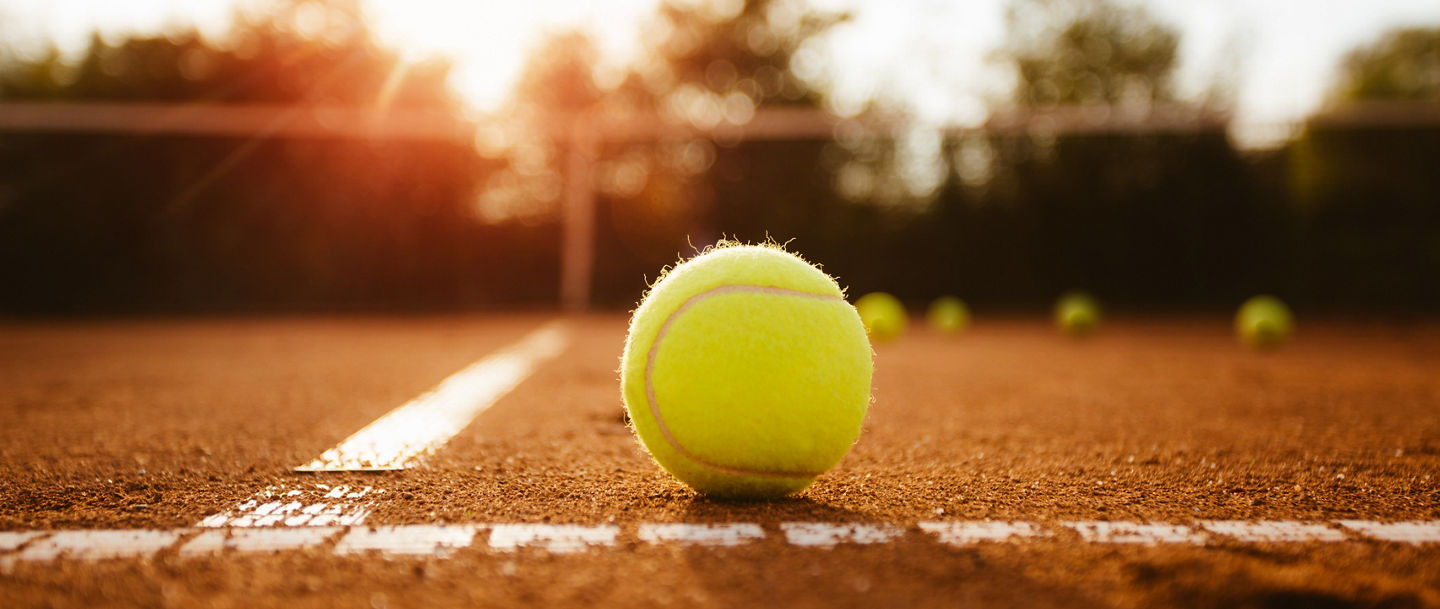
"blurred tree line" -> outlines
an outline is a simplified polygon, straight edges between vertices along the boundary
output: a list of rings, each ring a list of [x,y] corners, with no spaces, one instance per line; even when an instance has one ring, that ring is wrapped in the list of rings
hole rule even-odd
[[[930,141],[943,177],[936,182],[904,158],[904,138],[839,137],[812,170],[798,174],[780,160],[795,155],[796,142],[746,145],[754,164],[724,190],[723,209],[744,212],[721,216],[720,231],[749,239],[789,239],[848,283],[853,293],[887,289],[917,306],[941,294],[958,294],[986,307],[1040,308],[1065,289],[1088,288],[1120,308],[1225,311],[1256,292],[1276,293],[1311,311],[1397,313],[1440,310],[1440,173],[1435,170],[1440,130],[1435,124],[1324,127],[1323,115],[1276,149],[1240,149],[1220,123],[1210,127],[1143,132],[1069,133],[1048,128],[1043,119],[1018,132],[998,128]],[[1229,83],[1216,83],[1201,102],[1182,102],[1172,87],[1179,33],[1143,10],[1102,0],[1014,0],[1008,10],[1006,42],[994,55],[1016,75],[1014,90],[995,112],[1037,113],[1075,107],[1134,113],[1182,111],[1194,116],[1227,116]],[[1326,112],[1341,112],[1364,101],[1409,101],[1434,110],[1440,103],[1440,29],[1400,29],[1355,52],[1342,64],[1340,82]],[[923,188],[906,192],[905,179]]]
[[[931,203],[898,240],[914,259],[950,261],[937,271],[942,280],[926,285],[913,273],[900,291],[911,300],[927,299],[974,284],[997,287],[975,299],[1013,306],[1045,306],[1060,290],[1088,289],[1121,306],[1180,308],[1228,307],[1259,291],[1278,291],[1289,296],[1287,257],[1296,245],[1289,239],[1284,194],[1267,190],[1261,170],[1233,146],[1220,123],[1193,129],[1076,133],[1047,126],[1045,113],[1059,108],[1094,107],[1101,111],[1139,115],[1179,109],[1197,117],[1221,111],[1181,102],[1172,87],[1179,33],[1140,8],[1093,0],[1017,0],[1008,7],[1006,42],[994,56],[1017,75],[1012,94],[1003,104],[1013,113],[1038,117],[1020,129],[970,134],[945,143],[945,156],[953,165]],[[876,265],[866,275],[882,281],[887,270]]]
[[[630,139],[602,142],[589,154],[595,163],[597,200],[594,298],[603,306],[630,307],[664,267],[727,235],[757,241],[767,235],[797,234],[814,222],[839,222],[832,234],[845,239],[856,224],[845,219],[849,210],[836,206],[821,161],[827,143],[821,140],[752,145],[693,135],[677,135],[656,140]],[[667,124],[701,131],[723,124],[743,124],[761,110],[780,107],[819,109],[823,96],[789,70],[791,58],[806,41],[846,19],[846,15],[812,12],[794,0],[751,0],[747,2],[664,2],[642,34],[642,62],[602,85],[596,83],[597,50],[583,33],[562,34],[533,56],[508,114],[534,113],[540,121],[556,122],[552,117]],[[550,151],[548,170],[531,176],[531,181],[545,181],[560,172],[564,151]],[[818,243],[806,242],[801,248],[810,251]]]
[[[1355,128],[1328,123],[1324,118],[1349,106],[1382,100],[1401,110],[1440,112],[1440,28],[1395,28],[1368,46],[1353,51],[1344,60],[1328,106],[1281,152],[1285,191],[1300,243],[1295,253],[1295,291],[1305,300],[1340,309],[1440,309],[1440,164],[1440,125],[1432,123],[1422,128],[1389,127]]]
[[[558,267],[555,224],[489,225],[473,221],[478,177],[508,161],[481,157],[470,144],[427,140],[258,136],[241,138],[65,133],[0,133],[0,286],[0,309],[25,312],[114,312],[164,310],[216,310],[452,307],[511,301],[543,301],[554,297],[554,284],[527,280],[532,273],[555,274]],[[313,106],[460,110],[447,84],[449,66],[441,61],[410,62],[374,42],[355,2],[346,0],[325,3],[283,2],[265,15],[237,14],[233,31],[219,42],[185,31],[111,41],[96,35],[81,59],[67,63],[55,51],[31,61],[0,57],[0,101],[75,101],[291,104],[298,108]],[[530,264],[510,267],[497,261],[524,255]]]
[[[592,148],[512,134],[496,147],[429,141],[302,138],[127,137],[111,135],[0,134],[0,310],[35,312],[550,305],[556,301],[564,159],[575,150],[594,161],[597,192],[595,298],[603,306],[630,307],[661,267],[721,237],[788,242],[858,292],[887,289],[914,303],[951,292],[986,307],[1040,307],[1065,288],[1086,287],[1121,308],[1227,309],[1255,292],[1274,292],[1307,310],[1385,312],[1440,310],[1440,181],[1433,167],[1440,145],[1437,128],[1332,128],[1317,120],[1276,150],[1240,150],[1222,129],[1077,134],[1038,127],[945,135],[921,130],[897,138],[856,131],[830,139],[737,142],[693,136],[602,143]],[[410,63],[374,43],[353,1],[284,3],[262,19],[240,19],[226,41],[214,42],[186,33],[95,42],[78,64],[51,56],[0,64],[0,100],[76,99],[290,103],[461,110],[447,87],[448,65],[440,61]],[[583,34],[558,34],[531,58],[507,114],[539,127],[625,119],[704,128],[743,121],[768,107],[822,108],[823,93],[789,69],[797,51],[847,16],[817,13],[789,0],[709,3],[668,2],[644,32],[645,62],[609,72]],[[1010,7],[1006,42],[994,55],[1017,76],[1004,107],[1037,113],[1080,104],[1138,113],[1184,105],[1172,87],[1179,33],[1142,10],[1101,0],[1016,0]],[[1334,110],[1361,99],[1440,104],[1440,30],[1399,30],[1347,58],[1331,101]],[[1192,110],[1224,113],[1224,99],[1207,99]]]
[[[720,229],[747,238],[789,238],[849,284],[853,293],[888,290],[917,305],[942,294],[958,294],[984,306],[1039,309],[1066,288],[1086,288],[1122,308],[1226,311],[1253,293],[1274,292],[1311,311],[1401,313],[1440,310],[1440,173],[1435,170],[1440,130],[1435,124],[1324,127],[1323,114],[1276,149],[1240,149],[1222,126],[1145,132],[1065,133],[1036,120],[1020,133],[996,128],[927,143],[937,149],[944,178],[919,190],[897,194],[893,181],[914,173],[895,139],[841,136],[805,184],[834,199],[809,209],[804,205],[744,207],[748,201],[768,201],[772,186],[798,183],[781,163],[792,143],[760,144],[775,156],[755,155],[761,161],[729,193],[722,208],[745,208],[745,216],[729,216]],[[1020,113],[1090,106],[1108,112],[1185,111],[1194,116],[1227,116],[1226,83],[1216,83],[1203,101],[1186,103],[1176,97],[1172,83],[1179,33],[1143,10],[1102,0],[1015,0],[1008,9],[1006,42],[994,55],[1017,75],[1013,93],[995,112],[1018,109]],[[1361,101],[1409,101],[1434,110],[1440,101],[1440,29],[1400,29],[1353,53],[1341,67],[1340,83],[1326,112],[1342,112]],[[834,189],[815,188],[829,178]]]

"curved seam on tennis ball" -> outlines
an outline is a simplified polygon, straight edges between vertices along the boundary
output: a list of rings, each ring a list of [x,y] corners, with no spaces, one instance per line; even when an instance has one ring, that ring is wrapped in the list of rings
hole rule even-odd
[[[659,347],[673,322],[690,307],[702,300],[712,296],[726,293],[743,292],[810,298],[845,302],[840,297],[769,286],[743,285],[725,285],[712,288],[692,296],[666,318],[648,350],[644,375],[646,396],[652,416],[669,445],[686,458],[703,467],[728,475],[774,478],[815,478],[824,472],[775,472],[738,468],[712,463],[691,452],[676,439],[666,424],[661,414],[652,381],[653,371]]]

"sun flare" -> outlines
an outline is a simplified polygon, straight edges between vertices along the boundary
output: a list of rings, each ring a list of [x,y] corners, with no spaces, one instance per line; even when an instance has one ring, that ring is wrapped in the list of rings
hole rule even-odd
[[[638,51],[638,34],[645,17],[653,13],[658,0],[614,0],[600,4],[575,0],[537,0],[525,3],[493,1],[465,2],[441,0],[371,0],[367,6],[372,28],[383,43],[415,58],[438,55],[453,60],[452,85],[463,99],[476,110],[494,109],[505,102],[524,65],[527,55],[542,42],[547,34],[575,29],[583,30],[595,39],[606,63],[623,63],[632,60]]]

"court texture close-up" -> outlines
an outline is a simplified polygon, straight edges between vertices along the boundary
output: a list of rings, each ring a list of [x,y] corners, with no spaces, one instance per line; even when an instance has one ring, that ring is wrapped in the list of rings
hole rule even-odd
[[[10,324],[3,333],[3,484],[0,488],[0,591],[20,607],[58,597],[79,606],[104,600],[136,605],[361,605],[400,601],[417,606],[448,598],[493,605],[779,604],[857,606],[893,603],[1137,606],[1231,603],[1241,606],[1415,606],[1431,604],[1440,570],[1440,522],[1436,521],[1438,328],[1312,326],[1282,353],[1256,354],[1238,348],[1225,325],[1205,320],[1122,322],[1078,345],[1033,320],[1001,320],[956,338],[923,329],[875,349],[874,402],[852,453],[797,496],[771,501],[725,501],[698,495],[657,468],[628,429],[616,372],[626,327],[624,316],[492,316]]]

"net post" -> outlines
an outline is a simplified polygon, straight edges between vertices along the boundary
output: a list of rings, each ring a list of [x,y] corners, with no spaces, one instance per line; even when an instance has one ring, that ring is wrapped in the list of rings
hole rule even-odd
[[[596,134],[592,124],[580,117],[573,121],[566,148],[560,297],[563,309],[569,312],[583,312],[589,308],[591,295],[594,262],[595,188],[593,160],[596,143]]]

